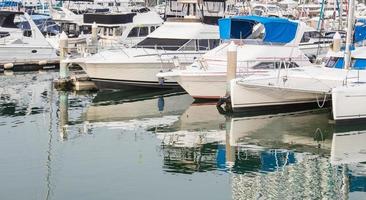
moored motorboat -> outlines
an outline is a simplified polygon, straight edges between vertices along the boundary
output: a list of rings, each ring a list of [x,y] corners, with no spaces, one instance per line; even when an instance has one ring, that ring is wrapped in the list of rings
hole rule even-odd
[[[242,76],[247,76],[256,73],[263,73],[286,65],[291,68],[311,64],[306,56],[301,50],[299,46],[306,28],[304,23],[294,21],[282,18],[276,18],[253,16],[238,16],[220,20],[220,36],[225,42],[214,49],[208,52],[191,65],[189,66],[175,69],[170,72],[159,73],[158,77],[176,80],[192,97],[199,99],[217,99],[225,95],[226,87],[227,57],[227,52],[230,42],[234,41],[237,47],[237,75]],[[265,37],[261,37],[263,29],[265,29]]]
[[[166,72],[177,66],[182,66],[190,64],[197,58],[208,50],[213,48],[219,45],[219,41],[218,26],[210,24],[203,23],[204,13],[198,12],[201,8],[198,1],[188,2],[181,2],[189,7],[181,9],[187,14],[183,17],[178,17],[168,18],[164,24],[152,33],[147,36],[147,38],[131,48],[122,48],[99,52],[93,56],[71,60],[70,62],[76,63],[83,67],[83,68],[91,79],[96,82],[99,88],[124,88],[133,86],[140,87],[154,87],[163,88],[178,87],[177,82],[173,80],[156,78],[156,74],[160,72]]]

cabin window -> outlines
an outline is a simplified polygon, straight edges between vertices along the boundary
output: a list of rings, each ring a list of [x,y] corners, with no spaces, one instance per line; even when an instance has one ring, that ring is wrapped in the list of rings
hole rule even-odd
[[[309,42],[310,41],[310,37],[308,33],[306,31],[303,35],[303,36],[300,42],[301,43]]]
[[[32,31],[30,30],[24,30],[23,32],[23,36],[27,37],[31,37],[32,35]]]
[[[137,37],[138,35],[138,27],[134,27],[130,32],[128,35],[128,37]]]
[[[254,66],[253,65],[253,69],[275,69],[275,62],[262,62],[260,63],[259,63]]]
[[[116,6],[121,6],[121,4],[122,3],[118,2],[117,1]]]
[[[218,39],[209,39],[209,49],[212,49],[218,46],[220,42],[220,40]]]
[[[108,2],[108,6],[114,6],[114,3],[110,2],[109,4]]]
[[[190,40],[189,42],[184,45],[183,50],[190,51],[195,51],[196,49],[196,47],[197,43],[196,45],[196,40]]]
[[[159,26],[151,26],[150,29],[150,33],[151,33],[156,30]]]
[[[200,39],[202,40],[198,40],[198,46],[199,48],[197,49],[202,50],[208,50],[209,48],[209,40],[205,39]]]
[[[337,64],[338,58],[336,57],[330,57],[326,63],[325,66],[326,67],[332,68],[335,67],[336,62]]]
[[[310,37],[313,38],[320,38],[323,36],[318,32],[314,31],[312,32],[308,32]]]
[[[139,33],[139,37],[146,36],[150,33],[149,32],[148,27],[140,27],[139,31],[140,29]]]
[[[159,49],[170,50],[177,50],[180,48],[190,40],[184,39],[175,39],[157,38],[153,38],[147,37],[149,38],[146,38],[135,46],[135,47],[139,47],[155,49],[155,48]]]
[[[0,32],[0,38],[6,37],[10,36],[10,33],[8,32]]]
[[[281,62],[262,62],[253,66],[253,69],[278,69],[280,67],[281,69],[290,68],[295,68],[299,66],[294,62],[285,62],[287,63]]]

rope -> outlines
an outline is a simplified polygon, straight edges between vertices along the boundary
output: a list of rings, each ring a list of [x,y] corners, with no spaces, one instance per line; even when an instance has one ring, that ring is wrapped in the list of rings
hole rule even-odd
[[[323,108],[325,104],[326,100],[327,94],[324,94],[324,96],[322,104],[320,104],[318,97],[318,95],[316,95],[317,104],[319,108]]]

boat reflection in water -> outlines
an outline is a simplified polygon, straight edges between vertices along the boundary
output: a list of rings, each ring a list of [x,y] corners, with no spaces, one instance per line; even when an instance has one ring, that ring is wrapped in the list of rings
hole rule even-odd
[[[63,139],[67,139],[70,132],[72,133],[92,134],[95,128],[105,127],[113,129],[136,130],[140,128],[143,129],[157,128],[160,126],[166,126],[171,124],[178,120],[178,114],[180,114],[192,103],[193,99],[189,96],[177,90],[167,90],[163,91],[159,90],[150,90],[146,91],[142,90],[136,91],[101,91],[96,94],[89,105],[85,106],[87,107],[81,117],[75,121],[69,120],[68,94],[60,92],[59,98],[60,102],[59,106],[60,116],[60,134]],[[71,124],[74,126],[67,126]]]
[[[164,170],[168,172],[177,173],[191,174],[195,172],[201,172],[213,170],[220,168],[225,168],[225,147],[224,143],[226,135],[225,125],[225,117],[219,114],[214,104],[206,103],[208,104],[193,104],[180,115],[179,120],[167,129],[156,133],[158,139],[161,140],[161,149],[164,159]]]
[[[123,91],[106,91],[98,92],[91,104],[87,109],[85,120],[92,122],[112,122],[136,119],[159,117],[163,115],[170,115],[179,114],[192,103],[193,99],[187,95],[182,95],[182,92],[175,90],[167,90],[163,91],[159,90],[145,90],[147,91],[138,90],[129,92]]]
[[[23,116],[41,113],[45,110],[48,105],[47,103],[49,99],[52,92],[52,83],[49,81],[54,78],[56,74],[49,73],[45,74],[41,72],[24,73],[14,72],[8,75],[0,74],[0,81],[2,85],[0,88],[0,116],[12,117]]]
[[[179,120],[170,129],[156,133],[161,142],[161,150],[164,156],[164,171],[172,173],[183,173],[188,174],[218,170],[224,171],[229,174],[232,191],[232,199],[292,199],[293,197],[317,199],[346,199],[354,194],[352,182],[349,188],[349,174],[345,173],[351,167],[335,165],[329,161],[330,154],[336,144],[332,143],[334,128],[328,121],[328,110],[293,113],[282,115],[272,115],[257,117],[225,117],[215,112],[215,105],[196,105],[192,104],[182,115]],[[365,191],[365,187],[359,185],[355,187]],[[210,118],[206,122],[201,118],[206,117]]]
[[[346,186],[345,193],[349,193],[350,199],[364,199],[364,195],[366,191],[366,142],[366,127],[364,124],[363,126],[355,127],[350,128],[349,126],[345,127],[337,127],[337,131],[338,132],[334,133],[333,139],[330,159],[332,164],[339,167],[342,171],[344,178],[343,182],[344,182]]]

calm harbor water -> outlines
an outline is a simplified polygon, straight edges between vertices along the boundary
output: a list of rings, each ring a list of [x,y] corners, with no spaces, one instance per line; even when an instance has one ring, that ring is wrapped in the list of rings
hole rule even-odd
[[[162,93],[155,91],[77,93],[56,91],[52,85],[52,79],[58,75],[54,72],[34,72],[0,76],[0,163],[0,199],[157,199],[219,199],[366,199],[366,126],[339,126],[329,123],[329,110],[321,110],[284,114],[238,117],[221,116],[213,103],[194,103],[192,98],[187,95],[172,91]]]

